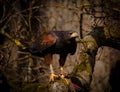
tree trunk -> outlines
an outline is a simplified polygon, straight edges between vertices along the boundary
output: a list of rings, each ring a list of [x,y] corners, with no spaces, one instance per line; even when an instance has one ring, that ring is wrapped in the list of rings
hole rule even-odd
[[[104,29],[106,28],[100,27],[98,27],[94,29],[87,35],[84,37],[82,42],[84,43],[81,43],[81,57],[82,63],[79,65],[78,65],[77,69],[76,68],[73,72],[73,75],[75,71],[76,73],[76,75],[80,75],[75,77],[79,78],[82,83],[86,89],[91,90],[89,89],[92,79],[92,75],[94,70],[95,62],[95,58],[97,54],[98,48],[102,46],[106,46],[114,48],[120,50],[120,34],[118,37],[118,34],[111,36],[113,34],[109,34],[113,32],[111,30],[108,34],[108,30]],[[84,68],[81,67],[85,66],[84,67]],[[89,91],[84,91],[87,92]],[[77,70],[77,73],[76,71]]]

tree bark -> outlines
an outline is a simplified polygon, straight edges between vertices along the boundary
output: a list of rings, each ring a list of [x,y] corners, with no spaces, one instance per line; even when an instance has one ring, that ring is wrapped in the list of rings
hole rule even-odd
[[[110,31],[105,28],[101,27],[97,27],[95,28],[83,38],[81,45],[81,56],[82,64],[81,62],[75,70],[74,68],[73,74],[78,75],[75,77],[79,78],[79,79],[84,87],[83,89],[88,91],[82,91],[85,92],[89,92],[90,88],[90,86],[92,79],[92,75],[94,70],[95,62],[95,58],[97,54],[98,48],[102,46],[106,46],[114,48],[120,50],[120,35],[116,33],[118,32],[117,30],[115,34],[114,32],[114,35],[110,33],[113,33],[114,30],[110,30]],[[81,66],[84,66],[82,69]]]

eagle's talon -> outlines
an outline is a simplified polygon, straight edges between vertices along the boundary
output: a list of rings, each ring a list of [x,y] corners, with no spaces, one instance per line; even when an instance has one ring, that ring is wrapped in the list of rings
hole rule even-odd
[[[58,75],[55,75],[53,72],[50,76],[49,82],[53,82],[57,77],[58,79]]]
[[[63,77],[60,78],[66,82],[66,84],[69,84],[69,82],[67,78]]]
[[[69,84],[69,82],[67,78],[64,78],[66,77],[62,74],[60,74],[59,77],[63,80],[64,80],[66,84]]]
[[[59,76],[60,78],[64,78],[65,76],[64,75],[60,73]]]

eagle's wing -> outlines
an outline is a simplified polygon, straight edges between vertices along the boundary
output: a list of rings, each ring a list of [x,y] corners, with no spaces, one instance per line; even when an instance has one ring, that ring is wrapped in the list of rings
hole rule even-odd
[[[52,46],[56,43],[57,37],[51,33],[44,33],[46,34],[42,34],[40,38],[40,41],[34,43],[37,43],[37,45],[39,49],[39,51],[43,51]]]

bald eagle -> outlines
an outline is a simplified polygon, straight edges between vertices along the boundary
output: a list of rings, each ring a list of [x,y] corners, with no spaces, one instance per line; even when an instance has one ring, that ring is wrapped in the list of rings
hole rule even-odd
[[[34,55],[41,57],[44,57],[45,62],[50,65],[50,69],[51,73],[50,79],[51,81],[54,80],[55,75],[54,72],[52,64],[52,58],[53,54],[59,54],[60,56],[59,62],[61,74],[62,76],[63,71],[63,67],[65,63],[67,55],[70,53],[72,56],[76,51],[77,44],[75,40],[75,39],[78,35],[77,32],[73,31],[50,31],[45,33],[44,33],[38,37],[36,37],[36,39],[32,44],[30,47],[30,49],[29,49],[31,54]]]

